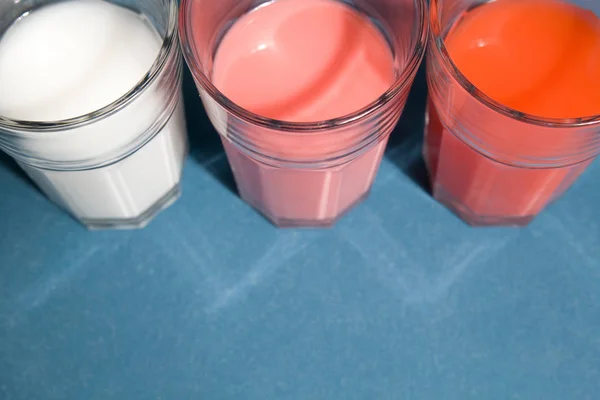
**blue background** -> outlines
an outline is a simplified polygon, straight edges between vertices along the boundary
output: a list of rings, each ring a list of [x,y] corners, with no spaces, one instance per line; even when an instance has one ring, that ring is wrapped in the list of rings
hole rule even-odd
[[[598,163],[594,164],[569,192],[526,229],[470,229],[430,197],[424,188],[424,171],[420,151],[426,85],[420,73],[404,116],[393,136],[371,197],[330,230],[276,230],[238,198],[217,136],[207,121],[190,78],[186,75],[186,97],[192,146],[183,181],[183,197],[142,231],[88,232],[46,200],[5,155],[0,161],[0,400],[43,399],[297,399],[301,400],[338,399],[500,399],[586,400],[600,397],[600,192]]]

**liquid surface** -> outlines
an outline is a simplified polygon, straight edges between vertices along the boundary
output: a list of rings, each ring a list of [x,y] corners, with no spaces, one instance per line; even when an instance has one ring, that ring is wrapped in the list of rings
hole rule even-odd
[[[279,0],[268,5],[258,8],[239,19],[224,37],[218,49],[214,63],[213,81],[216,87],[231,100],[243,108],[266,117],[293,122],[311,122],[341,117],[363,108],[378,98],[393,84],[395,77],[393,57],[387,42],[381,33],[364,15],[341,3],[330,0]]]
[[[450,56],[458,68],[476,87],[499,103],[522,112],[548,118],[576,118],[600,114],[600,19],[592,12],[567,3],[554,0],[499,0],[479,7],[467,13],[446,38],[446,45]]]
[[[0,39],[0,115],[15,119],[35,121],[53,121],[81,116],[99,109],[113,102],[135,87],[151,67],[159,53],[162,41],[154,28],[137,14],[124,8],[99,0],[78,0],[49,5],[41,8],[22,18],[11,26]]]

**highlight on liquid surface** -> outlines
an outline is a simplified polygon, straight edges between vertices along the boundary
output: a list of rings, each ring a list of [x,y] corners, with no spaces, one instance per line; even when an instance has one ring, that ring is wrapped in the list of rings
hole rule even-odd
[[[99,0],[78,0],[50,4],[25,15],[12,25],[0,38],[0,115],[15,119],[38,121],[53,121],[77,117],[98,110],[124,95],[140,81],[153,64],[160,50],[162,40],[152,25],[140,15],[120,6]]]
[[[576,118],[600,114],[600,19],[591,11],[557,0],[497,0],[468,11],[449,33],[445,41],[450,57],[461,72],[480,90],[501,104],[525,113],[548,118]]]
[[[377,99],[393,84],[396,77],[392,52],[384,36],[366,16],[344,4],[333,0],[279,0],[258,8],[240,18],[226,34],[219,46],[215,59],[212,79],[216,87],[233,102],[250,111],[265,117],[293,122],[312,122],[340,117],[359,110]]]

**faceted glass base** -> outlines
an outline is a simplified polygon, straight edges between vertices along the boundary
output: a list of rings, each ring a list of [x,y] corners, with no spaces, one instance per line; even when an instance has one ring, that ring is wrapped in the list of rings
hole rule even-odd
[[[367,197],[380,165],[387,142],[387,138],[351,161],[341,165],[337,165],[326,168],[298,168],[268,165],[251,157],[226,140],[223,142],[241,198],[257,210],[277,227],[288,228],[307,227],[322,228],[331,226],[357,204]]]
[[[535,217],[535,215],[513,217],[509,216],[502,216],[480,215],[475,213],[467,207],[454,199],[439,185],[435,185],[433,189],[433,194],[434,198],[468,224],[475,227],[496,226],[504,226],[523,227],[528,225]]]
[[[467,223],[474,226],[526,226],[550,203],[561,197],[590,164],[591,160],[568,166],[547,168],[524,167],[500,162],[481,153],[461,139],[442,124],[434,107],[430,104],[427,113],[423,154],[428,171],[434,197]]]
[[[153,205],[137,217],[128,219],[101,219],[97,220],[83,219],[76,218],[90,230],[120,229],[118,230],[140,229],[146,226],[162,211],[174,203],[181,196],[181,191],[180,184],[178,184],[162,197]]]
[[[254,208],[264,217],[275,226],[282,229],[301,228],[329,228],[331,227],[348,213],[355,207],[368,198],[370,194],[370,190],[357,200],[338,214],[337,214],[335,218],[317,219],[309,220],[301,220],[280,218],[270,215],[259,207],[252,203],[251,199],[247,199],[242,196],[242,198]]]

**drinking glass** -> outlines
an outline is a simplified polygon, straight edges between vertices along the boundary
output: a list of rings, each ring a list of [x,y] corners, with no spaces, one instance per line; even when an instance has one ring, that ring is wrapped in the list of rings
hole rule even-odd
[[[344,2],[372,19],[388,40],[393,53],[396,73],[395,82],[384,94],[371,104],[351,114],[330,120],[310,123],[296,123],[265,118],[240,107],[224,96],[211,82],[215,53],[223,36],[236,20],[267,1],[235,0],[182,0],[180,11],[180,34],[184,55],[192,73],[209,117],[221,138],[241,196],[247,202],[279,227],[327,227],[367,196],[377,172],[390,134],[396,124],[403,109],[412,83],[425,51],[427,36],[427,10],[425,0],[357,0]]]
[[[137,12],[155,28],[162,43],[157,50],[155,61],[138,83],[120,97],[98,110],[70,119],[49,122],[16,120],[0,115],[0,148],[13,157],[22,168],[49,198],[90,229],[111,228],[136,228],[145,226],[159,212],[177,199],[180,193],[180,180],[187,147],[187,139],[181,91],[183,61],[177,34],[178,0],[114,0],[109,2]],[[59,0],[11,0],[0,2],[0,37],[18,19],[37,8],[64,2]],[[115,34],[114,45],[119,47],[119,36]]]
[[[475,226],[500,225],[525,226],[551,202],[559,198],[585,170],[600,151],[600,116],[574,119],[558,119],[542,118],[517,111],[495,101],[476,88],[453,63],[446,48],[444,40],[449,31],[463,14],[486,2],[475,0],[430,0],[430,35],[427,62],[429,97],[425,137],[424,156],[429,172],[433,196],[466,222]],[[600,3],[595,0],[578,0],[571,2],[600,14]]]

